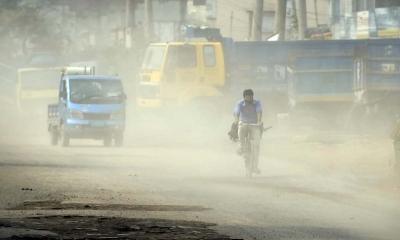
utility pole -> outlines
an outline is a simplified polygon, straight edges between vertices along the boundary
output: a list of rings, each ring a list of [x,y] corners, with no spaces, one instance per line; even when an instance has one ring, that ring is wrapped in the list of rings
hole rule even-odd
[[[255,13],[254,16],[253,33],[252,40],[254,41],[258,41],[262,40],[262,30],[263,12],[263,0],[256,0],[255,8],[254,13]]]
[[[233,30],[233,23],[234,15],[233,11],[231,11],[230,16],[230,23],[229,30],[231,39],[232,38]]]
[[[131,0],[125,0],[125,16],[124,33],[124,44],[126,48],[131,48],[131,27],[130,29],[131,18],[130,14],[131,8]]]
[[[174,35],[176,36],[174,37],[180,39],[185,37],[181,35],[183,34],[184,35],[182,31],[184,28],[186,24],[187,6],[187,0],[179,0],[179,13],[180,11],[179,25],[178,32],[175,32]]]
[[[127,28],[130,24],[130,10],[131,0],[125,0],[125,22],[124,27]]]
[[[179,1],[180,5],[180,25],[182,26],[186,24],[187,7],[187,2],[189,1],[185,0],[181,0]]]
[[[151,42],[153,39],[154,32],[153,27],[153,15],[152,0],[144,0],[145,12],[145,37],[147,42]]]
[[[276,6],[275,29],[275,33],[278,33],[279,35],[279,40],[285,40],[286,22],[286,15],[287,1],[285,0],[276,0]]]
[[[314,6],[315,16],[316,26],[319,27],[319,20],[318,7],[317,2],[319,1],[315,0],[314,1]]]
[[[299,39],[301,40],[305,39],[306,35],[307,25],[307,12],[306,0],[296,0],[297,10],[298,27],[299,33]]]

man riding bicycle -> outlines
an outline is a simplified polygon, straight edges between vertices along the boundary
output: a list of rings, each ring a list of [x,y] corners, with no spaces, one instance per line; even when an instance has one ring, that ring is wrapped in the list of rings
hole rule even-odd
[[[253,142],[254,152],[255,156],[254,163],[255,168],[254,171],[256,173],[260,173],[260,170],[258,168],[259,148],[261,137],[262,132],[261,128],[262,124],[262,107],[260,101],[254,99],[254,93],[252,89],[247,89],[243,91],[243,100],[239,101],[235,107],[234,112],[235,124],[238,124],[238,132],[240,143],[240,148],[238,154],[242,155],[244,153],[246,137],[249,135]]]

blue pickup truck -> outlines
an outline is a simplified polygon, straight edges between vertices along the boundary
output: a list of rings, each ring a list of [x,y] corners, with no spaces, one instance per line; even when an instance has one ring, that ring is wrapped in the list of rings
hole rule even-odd
[[[124,92],[121,80],[117,77],[113,76],[87,75],[63,75],[60,82],[58,104],[52,104],[48,106],[48,130],[50,134],[52,145],[56,145],[60,142],[63,147],[69,146],[71,138],[79,138],[98,139],[103,141],[104,146],[111,146],[114,140],[115,147],[123,145],[123,135],[125,127],[125,106],[126,96]]]

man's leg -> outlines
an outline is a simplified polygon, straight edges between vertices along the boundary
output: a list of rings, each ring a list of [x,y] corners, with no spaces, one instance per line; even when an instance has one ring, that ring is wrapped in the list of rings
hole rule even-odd
[[[260,173],[260,171],[258,167],[259,161],[260,145],[261,135],[261,131],[260,127],[252,127],[251,130],[253,144],[254,158],[254,170],[256,173]]]
[[[248,126],[239,125],[238,132],[240,143],[240,148],[238,152],[240,155],[244,152],[245,144],[245,139],[248,133]]]

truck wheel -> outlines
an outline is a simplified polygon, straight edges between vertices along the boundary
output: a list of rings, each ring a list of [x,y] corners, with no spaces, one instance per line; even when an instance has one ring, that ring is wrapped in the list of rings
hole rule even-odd
[[[58,144],[58,139],[59,135],[58,137],[58,132],[54,130],[52,130],[50,134],[51,134],[51,145],[55,146],[56,145]]]
[[[120,147],[123,145],[123,134],[121,133],[117,133],[114,138],[115,144],[115,146]]]
[[[67,135],[63,135],[62,140],[62,146],[64,147],[68,147],[70,144],[70,139]]]
[[[111,136],[105,136],[103,140],[103,145],[106,147],[110,147],[112,143],[112,139]]]

